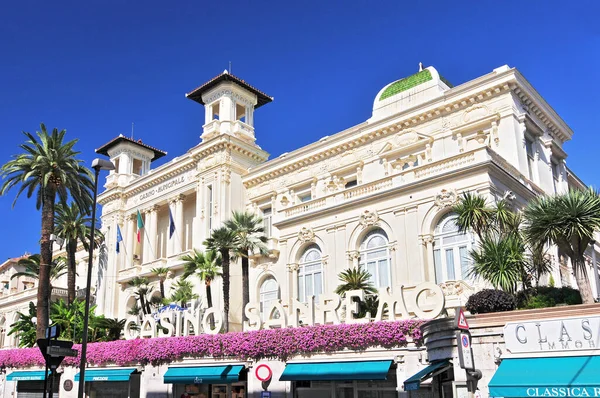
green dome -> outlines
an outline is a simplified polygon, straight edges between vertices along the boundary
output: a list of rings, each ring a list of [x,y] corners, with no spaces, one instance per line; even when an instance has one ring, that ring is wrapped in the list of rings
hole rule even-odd
[[[397,81],[388,85],[380,96],[379,101],[383,100],[390,97],[402,92],[408,90],[433,79],[431,72],[427,69],[423,69],[423,70],[415,74]]]

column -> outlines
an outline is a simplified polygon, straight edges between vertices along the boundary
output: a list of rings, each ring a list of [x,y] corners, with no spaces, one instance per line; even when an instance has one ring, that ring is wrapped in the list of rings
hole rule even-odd
[[[291,275],[291,299],[298,299],[298,276],[299,264],[297,263],[293,263],[287,265],[288,270]]]
[[[151,234],[151,213],[150,209],[146,209],[143,211],[145,216],[144,219],[144,227],[143,236],[140,237],[143,241],[142,264],[150,262],[151,256],[151,247],[149,238]]]
[[[135,241],[136,243],[137,237],[136,230],[137,214],[133,213],[126,216],[126,229],[125,234],[123,237],[126,248],[125,258],[122,264],[122,268],[129,268],[133,266],[134,246]]]
[[[183,206],[185,197],[182,193],[174,199],[175,209],[174,221],[175,223],[175,232],[173,237],[174,243],[173,250],[174,248],[174,254],[178,254],[182,252],[186,246],[183,240],[186,236],[184,233],[184,208]]]
[[[204,228],[205,213],[204,204],[204,178],[200,178],[197,184],[196,189],[196,200],[195,219],[193,225],[193,229],[194,229],[192,245],[195,248],[200,248],[205,239]]]
[[[424,277],[423,281],[426,281],[436,283],[436,279],[434,262],[433,253],[433,235],[429,234],[422,236],[421,240],[422,248],[421,252],[422,258],[422,268],[424,271]]]

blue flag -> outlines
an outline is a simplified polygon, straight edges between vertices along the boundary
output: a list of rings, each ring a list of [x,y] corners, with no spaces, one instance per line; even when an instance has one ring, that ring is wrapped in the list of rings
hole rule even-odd
[[[120,228],[117,224],[117,231],[116,248],[116,252],[118,253],[120,252],[119,243],[123,241],[122,235],[120,229]]]
[[[175,225],[171,210],[169,207],[169,239],[172,237],[175,231]]]

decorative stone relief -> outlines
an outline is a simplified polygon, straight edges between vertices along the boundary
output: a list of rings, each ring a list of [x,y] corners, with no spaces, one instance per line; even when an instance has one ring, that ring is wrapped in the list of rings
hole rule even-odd
[[[440,284],[440,286],[445,296],[456,296],[460,295],[464,292],[464,288],[462,284],[458,281],[448,281]]]
[[[263,272],[267,272],[271,267],[274,264],[270,262],[266,262],[259,265]]]
[[[298,240],[299,240],[304,243],[314,241],[315,236],[314,231],[310,228],[302,227],[298,234]]]
[[[373,226],[377,224],[379,220],[379,217],[376,211],[372,211],[366,210],[360,215],[359,220],[359,224],[364,228],[368,227],[369,226]]]
[[[299,270],[299,264],[295,263],[290,263],[292,264],[287,264],[287,267],[288,271],[293,272],[295,272]]]
[[[490,114],[490,112],[487,106],[482,104],[474,104],[465,110],[462,116],[463,122],[468,122],[482,118]]]
[[[412,144],[418,141],[419,139],[419,134],[415,131],[411,129],[412,130],[406,130],[401,132],[396,135],[395,140],[396,144],[400,147],[404,147]]]
[[[449,207],[455,205],[458,201],[458,195],[455,189],[445,190],[447,189],[442,189],[435,197],[435,205],[440,208]]]
[[[358,259],[360,258],[360,254],[359,251],[353,250],[355,251],[348,251],[347,253],[347,257],[349,261],[354,261],[352,260]]]

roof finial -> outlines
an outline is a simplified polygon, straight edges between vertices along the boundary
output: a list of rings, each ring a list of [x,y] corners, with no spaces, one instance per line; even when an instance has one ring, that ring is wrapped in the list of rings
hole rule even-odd
[[[423,71],[423,63],[421,62],[419,62],[419,72]]]

